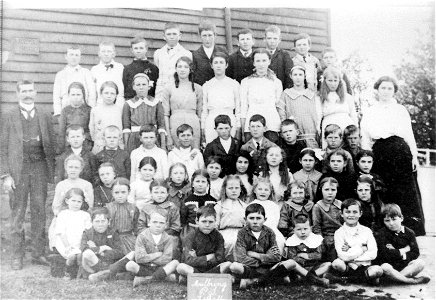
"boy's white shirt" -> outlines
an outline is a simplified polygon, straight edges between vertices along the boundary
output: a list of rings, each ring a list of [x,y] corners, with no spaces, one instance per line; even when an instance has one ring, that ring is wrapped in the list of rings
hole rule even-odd
[[[291,247],[294,246],[299,246],[300,244],[304,244],[309,248],[316,248],[320,246],[322,244],[323,238],[321,235],[315,234],[312,231],[307,238],[303,240],[298,237],[295,233],[290,237],[286,240],[285,246]]]
[[[370,228],[363,226],[358,223],[355,227],[351,227],[345,224],[336,231],[334,235],[335,248],[340,259],[354,266],[362,265],[366,266],[371,265],[371,261],[377,257],[377,246],[376,241]],[[342,247],[346,242],[350,247],[347,251],[343,251]],[[363,252],[362,245],[366,245],[367,251]]]
[[[80,156],[82,149],[82,147],[78,148],[73,148],[71,147],[72,152],[76,155]]]

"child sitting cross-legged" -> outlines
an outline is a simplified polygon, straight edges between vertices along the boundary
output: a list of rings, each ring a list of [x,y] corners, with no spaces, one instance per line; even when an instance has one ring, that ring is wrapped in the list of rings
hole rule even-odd
[[[126,270],[136,275],[133,282],[133,287],[148,283],[155,281],[161,281],[166,279],[170,281],[175,281],[176,279],[175,274],[174,274],[179,263],[177,260],[173,260],[173,240],[165,231],[167,224],[166,217],[156,211],[151,214],[149,222],[149,227],[144,230],[138,235],[135,246],[135,261],[132,260],[127,263]]]
[[[296,275],[303,276],[308,282],[325,287],[329,287],[329,280],[321,277],[324,274],[330,269],[331,263],[329,262],[325,262],[321,263],[322,253],[324,248],[323,243],[323,236],[315,234],[311,231],[310,220],[308,216],[302,213],[295,216],[294,220],[295,226],[293,235],[286,240],[284,256],[288,260],[283,261],[276,267],[272,271],[271,277],[282,277],[291,272],[296,273]]]
[[[81,246],[82,254],[82,266],[85,272],[91,273],[88,277],[90,281],[94,282],[108,278],[110,274],[109,265],[119,259],[123,256],[120,246],[120,241],[118,233],[109,227],[109,213],[108,208],[100,207],[93,210],[91,215],[92,223],[92,228],[85,230],[82,236]]]
[[[177,267],[177,271],[181,276],[179,278],[179,282],[184,282],[188,274],[197,273],[224,273],[228,272],[231,263],[225,261],[224,248],[224,241],[223,237],[215,227],[216,219],[216,213],[214,208],[210,206],[203,206],[197,211],[196,222],[198,226],[195,230],[189,233],[182,242],[184,263],[179,264]]]
[[[370,283],[378,285],[379,279],[383,274],[382,268],[377,265],[371,265],[371,261],[377,258],[377,244],[372,232],[369,228],[359,224],[359,219],[362,214],[360,202],[354,199],[348,199],[341,203],[341,214],[345,224],[337,230],[334,235],[334,243],[338,258],[332,262],[332,268],[337,272],[346,277],[353,282],[360,282],[364,279]]]
[[[380,230],[375,234],[378,250],[378,256],[376,262],[380,264],[385,276],[390,279],[401,283],[414,284],[428,283],[431,278],[421,273],[425,266],[425,262],[419,258],[420,254],[414,231],[402,225],[403,217],[400,207],[395,204],[386,204],[381,212],[385,227]]]
[[[273,230],[264,225],[265,219],[265,209],[261,204],[255,203],[248,205],[245,211],[246,226],[239,231],[238,234],[234,252],[234,257],[235,261],[230,266],[230,270],[233,274],[241,279],[240,284],[240,288],[245,288],[249,285],[263,281],[267,279],[271,270],[281,259],[281,254],[276,242],[276,238]]]

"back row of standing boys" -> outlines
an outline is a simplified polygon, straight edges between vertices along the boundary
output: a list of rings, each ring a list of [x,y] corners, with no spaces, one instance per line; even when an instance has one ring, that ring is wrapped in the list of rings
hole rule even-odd
[[[295,41],[296,56],[292,60],[287,52],[278,48],[281,30],[273,25],[265,30],[266,49],[252,50],[254,36],[250,30],[242,30],[238,35],[239,50],[228,57],[224,50],[214,45],[215,26],[202,24],[198,30],[204,45],[192,54],[179,44],[180,30],[176,24],[166,24],[164,35],[167,44],[154,53],[154,65],[146,59],[147,45],[144,38],[136,37],[130,42],[135,60],[125,67],[114,61],[115,49],[112,43],[100,43],[100,63],[89,71],[79,66],[80,50],[72,48],[67,51],[68,66],[56,75],[53,102],[55,116],[60,114],[58,143],[57,182],[53,206],[55,217],[50,227],[49,237],[53,266],[57,256],[66,265],[67,276],[74,277],[80,265],[80,274],[94,281],[110,278],[126,270],[135,274],[134,286],[155,280],[174,280],[176,270],[182,282],[186,275],[195,272],[212,272],[231,273],[241,280],[240,287],[275,278],[285,278],[288,282],[295,274],[319,285],[328,286],[331,281],[345,282],[344,278],[376,280],[384,273],[397,280],[409,283],[429,282],[427,276],[416,277],[423,268],[413,231],[401,226],[402,214],[397,205],[383,205],[383,183],[371,170],[373,154],[360,148],[356,114],[353,102],[344,91],[346,76],[335,67],[334,50],[328,49],[322,53],[326,68],[320,77],[321,65],[310,53],[310,36],[299,34]],[[323,136],[324,151],[319,149],[319,133]],[[318,98],[316,94],[319,78],[323,78]],[[342,149],[343,132],[348,151]],[[207,144],[203,153],[199,149],[201,142]],[[378,230],[377,243],[371,230]],[[375,258],[382,266],[370,265]]]

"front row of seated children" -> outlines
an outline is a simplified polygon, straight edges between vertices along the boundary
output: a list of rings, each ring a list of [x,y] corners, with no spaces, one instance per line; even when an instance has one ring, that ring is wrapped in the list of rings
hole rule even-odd
[[[129,189],[128,180],[119,177],[115,180],[112,191],[114,201],[112,206],[95,208],[89,213],[81,210],[85,197],[81,189],[73,188],[65,194],[65,202],[68,208],[58,213],[53,244],[60,255],[68,277],[73,278],[79,267],[79,274],[94,282],[116,278],[117,273],[129,272],[134,277],[133,286],[164,280],[185,282],[187,275],[194,273],[229,273],[239,280],[241,289],[256,283],[303,281],[326,287],[335,282],[360,282],[364,279],[371,283],[377,284],[381,276],[400,282],[414,284],[429,282],[430,278],[419,273],[424,269],[424,262],[419,258],[419,249],[413,231],[401,225],[403,218],[400,208],[395,204],[386,204],[381,211],[384,227],[373,234],[371,229],[358,223],[363,214],[361,200],[347,199],[341,203],[335,200],[337,181],[327,177],[321,184],[324,198],[313,206],[313,232],[311,224],[311,217],[301,202],[301,191],[305,186],[300,183],[293,184],[290,190],[292,204],[282,210],[282,217],[290,207],[300,212],[292,214],[292,230],[285,231],[286,240],[283,252],[278,248],[275,230],[265,225],[267,219],[265,209],[261,203],[244,204],[237,200],[244,186],[238,176],[228,176],[224,190],[227,200],[218,202],[215,206],[201,203],[198,208],[189,213],[190,220],[182,240],[182,255],[177,258],[178,239],[172,237],[179,229],[169,227],[171,216],[167,207],[175,207],[174,202],[168,202],[168,188],[164,182],[157,181],[150,186],[154,205],[140,213],[146,225],[137,233],[138,208],[127,201]],[[245,219],[234,225],[239,229],[228,233],[237,235],[231,256],[222,233],[227,228],[232,228],[233,224],[226,225],[222,210],[244,209]],[[201,197],[202,185],[208,186],[206,175],[199,172],[193,176],[194,196]],[[261,192],[255,191],[258,199]]]

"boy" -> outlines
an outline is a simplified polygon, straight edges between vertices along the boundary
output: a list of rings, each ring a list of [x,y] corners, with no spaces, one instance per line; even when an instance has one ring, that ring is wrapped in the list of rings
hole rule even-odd
[[[324,149],[322,159],[322,173],[325,173],[328,169],[328,163],[327,159],[328,154],[339,149],[342,149],[347,157],[347,164],[346,168],[350,173],[354,173],[354,166],[353,159],[350,153],[342,148],[342,130],[337,124],[331,124],[325,127],[324,133],[324,137],[326,141],[327,145],[326,149]]]
[[[265,210],[263,206],[254,202],[246,207],[245,214],[246,225],[243,229],[239,230],[234,251],[234,257],[235,261],[230,266],[231,272],[241,278],[240,288],[245,288],[248,286],[268,278],[271,269],[281,258],[281,254],[276,242],[276,238],[273,230],[268,227],[263,225],[265,221]]]
[[[133,285],[134,287],[154,281],[161,281],[167,278],[169,281],[175,281],[175,272],[179,262],[172,259],[173,249],[173,242],[170,236],[165,231],[166,225],[166,218],[157,212],[153,212],[150,217],[149,227],[144,230],[138,235],[135,246],[135,261],[129,261],[126,266],[126,270],[135,274]]]
[[[322,80],[322,75],[324,70],[328,67],[332,66],[338,68],[340,67],[339,64],[336,52],[333,48],[326,47],[322,52],[321,67],[318,71],[318,76],[317,74],[318,82],[318,86],[317,88],[319,92],[321,86]],[[350,82],[347,76],[343,71],[342,73],[342,79],[346,85],[346,89],[348,94],[352,95],[353,93]]]
[[[319,278],[330,269],[331,263],[327,262],[320,263],[321,258],[324,250],[323,243],[323,236],[315,234],[311,231],[310,220],[306,214],[297,214],[294,219],[295,225],[294,233],[286,240],[285,257],[287,260],[283,261],[271,271],[270,277],[286,276],[287,273],[292,271],[299,275],[304,277],[308,282],[325,287],[329,287],[329,280],[324,278]]]
[[[266,161],[266,151],[271,147],[276,145],[264,136],[265,131],[266,133],[266,121],[264,117],[260,115],[256,114],[250,118],[249,125],[250,133],[248,133],[247,137],[251,136],[251,138],[241,147],[241,151],[245,151],[249,153],[253,159],[254,164],[255,168],[254,174],[256,175],[260,172],[262,167]]]
[[[343,137],[344,141],[343,142],[344,144],[343,149],[349,152],[352,156],[354,165],[353,165],[355,170],[358,170],[357,165],[355,158],[358,152],[362,150],[361,145],[360,147],[361,143],[360,129],[355,125],[348,125],[344,130]]]
[[[182,124],[177,128],[176,132],[179,142],[179,147],[174,147],[168,154],[168,165],[171,166],[178,162],[183,163],[186,167],[188,175],[189,179],[196,170],[204,168],[204,161],[203,156],[200,150],[192,147],[193,135],[193,129],[190,125],[186,124]]]
[[[91,217],[92,223],[92,228],[85,230],[82,236],[81,244],[82,258],[82,266],[84,271],[91,274],[88,279],[93,282],[105,279],[109,277],[109,272],[108,268],[110,264],[121,258],[123,255],[120,248],[121,242],[118,233],[109,228],[109,211],[105,208],[97,208],[92,211]]]
[[[363,278],[376,285],[379,283],[379,278],[383,275],[383,271],[381,267],[377,265],[371,265],[371,261],[377,257],[377,245],[371,229],[359,224],[359,219],[362,214],[360,202],[354,199],[347,199],[341,203],[341,215],[344,220],[344,224],[334,233],[334,243],[338,258],[333,261],[332,266],[335,271],[344,275],[353,281],[361,282]]]
[[[81,50],[73,45],[72,47],[68,48],[65,57],[67,62],[67,66],[56,74],[53,89],[53,104],[54,116],[60,115],[63,108],[69,105],[68,89],[70,84],[73,82],[81,82],[85,88],[86,95],[83,95],[86,100],[88,105],[92,107],[95,106],[96,102],[95,84],[91,73],[88,69],[84,68],[79,65],[81,57]]]
[[[285,151],[286,155],[286,163],[288,168],[291,173],[295,173],[301,169],[301,165],[299,161],[299,157],[300,153],[303,149],[307,147],[305,142],[302,140],[297,140],[299,129],[297,124],[294,120],[286,119],[281,122],[281,128],[280,137],[278,145]]]
[[[122,149],[119,147],[121,131],[118,127],[114,125],[110,125],[104,129],[103,133],[105,142],[105,146],[103,150],[96,154],[97,164],[100,165],[105,162],[109,162],[113,164],[115,168],[115,172],[117,177],[121,177],[130,178],[131,164],[129,155],[127,151]]]
[[[253,32],[249,29],[243,29],[237,33],[239,49],[230,55],[229,58],[228,66],[226,70],[226,76],[236,80],[240,83],[245,78],[253,74],[253,58],[252,54],[254,42]]]
[[[100,59],[99,64],[92,67],[91,70],[92,75],[95,82],[97,95],[97,103],[101,103],[102,101],[100,93],[100,89],[103,83],[107,81],[112,81],[117,85],[118,89],[118,94],[116,100],[116,104],[122,108],[124,104],[124,93],[123,76],[124,66],[120,63],[113,61],[116,55],[114,43],[104,41],[99,44],[99,51],[98,55]]]
[[[166,217],[167,229],[166,227],[165,232],[172,236],[176,236],[178,237],[181,230],[180,219],[180,214],[178,209],[176,205],[168,200],[168,191],[169,187],[164,179],[155,179],[150,183],[150,187],[151,199],[152,203],[148,203],[141,209],[138,221],[138,232],[140,232],[149,226],[150,217],[153,212],[157,212],[162,215]]]
[[[182,242],[184,263],[178,264],[177,271],[181,276],[178,281],[183,282],[188,274],[199,273],[225,273],[229,271],[230,262],[224,262],[225,258],[224,251],[224,240],[222,236],[215,227],[216,217],[216,213],[214,208],[209,206],[203,206],[196,212],[196,223],[198,226],[195,230],[189,233]]]
[[[146,74],[150,80],[149,83],[150,88],[148,91],[148,95],[154,97],[155,93],[156,83],[158,79],[159,73],[158,67],[149,61],[146,56],[148,48],[147,47],[147,43],[144,37],[140,36],[135,36],[130,42],[131,48],[134,58],[131,64],[124,66],[122,81],[124,86],[124,97],[126,101],[134,97],[136,93],[133,88],[133,84],[135,75],[139,73]]]
[[[166,152],[162,149],[158,148],[156,144],[156,128],[151,125],[146,125],[141,127],[139,134],[142,145],[136,149],[132,151],[130,155],[131,163],[131,173],[130,182],[134,182],[140,175],[138,168],[140,162],[144,157],[149,156],[153,157],[157,163],[157,169],[155,174],[155,178],[164,178],[164,179],[168,177],[168,169],[169,171],[167,156]]]
[[[414,232],[410,229],[402,225],[403,217],[400,207],[395,204],[386,204],[381,212],[385,227],[378,231],[375,236],[379,250],[376,262],[381,264],[385,276],[395,281],[404,283],[413,284],[428,283],[431,279],[426,275],[416,276],[425,268],[425,262],[419,258],[420,253]]]
[[[217,52],[227,53],[226,49],[215,44],[216,34],[216,29],[215,25],[210,23],[204,22],[199,25],[198,32],[200,37],[202,41],[202,45],[196,50],[192,52],[193,60],[193,67],[192,71],[194,75],[194,82],[202,86],[206,82],[214,77],[214,72],[211,66],[213,56]]]
[[[289,74],[293,66],[293,62],[288,51],[278,48],[278,46],[281,40],[281,31],[279,27],[275,25],[270,25],[265,30],[265,38],[266,48],[271,54],[271,61],[269,67],[281,81],[283,86],[283,90],[291,87],[291,82]]]
[[[192,53],[188,50],[187,50],[179,44],[181,37],[181,33],[179,25],[172,23],[166,23],[164,29],[163,39],[167,42],[162,48],[156,50],[154,54],[154,62],[159,69],[159,77],[157,82],[156,91],[156,96],[162,91],[166,84],[174,80],[175,66],[178,59],[183,56],[188,56],[192,61]]]
[[[309,35],[305,33],[299,33],[294,40],[294,44],[296,53],[292,60],[293,60],[294,65],[299,65],[305,67],[306,71],[306,80],[308,84],[308,88],[316,93],[317,87],[317,73],[320,68],[320,63],[318,59],[310,54],[309,52],[311,45],[311,39]]]
[[[56,172],[57,178],[56,182],[62,181],[66,178],[65,175],[64,162],[67,157],[72,154],[78,155],[83,159],[84,163],[82,172],[80,174],[80,178],[86,180],[94,185],[98,181],[97,162],[95,155],[91,151],[84,148],[83,143],[85,139],[84,130],[80,125],[71,125],[66,129],[67,142],[69,143],[70,147],[65,150],[57,159],[56,166]]]
[[[241,147],[239,141],[232,137],[230,133],[232,127],[230,117],[227,115],[219,115],[214,119],[215,125],[215,129],[218,135],[218,137],[208,144],[206,146],[204,153],[204,161],[206,162],[210,156],[219,156],[222,160],[222,172],[223,176],[236,173],[236,160],[239,153]]]

